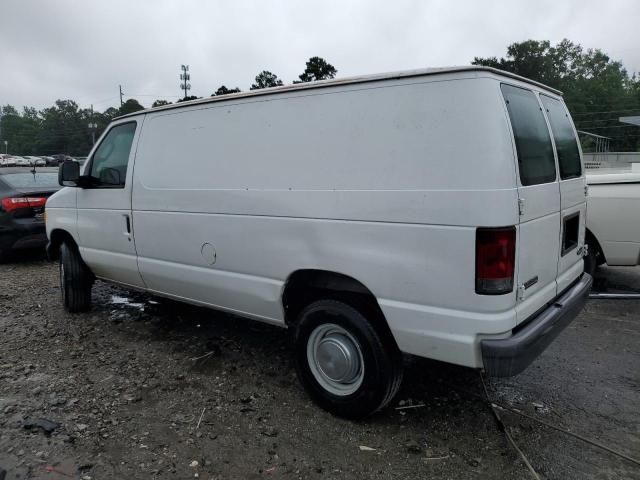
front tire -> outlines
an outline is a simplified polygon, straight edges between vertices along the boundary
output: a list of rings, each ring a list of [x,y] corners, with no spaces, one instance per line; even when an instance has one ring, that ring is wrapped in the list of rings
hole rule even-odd
[[[300,313],[296,326],[295,337],[295,353],[298,378],[314,402],[324,409],[338,416],[351,419],[361,419],[379,411],[391,401],[399,389],[402,377],[402,355],[390,336],[376,329],[360,311],[341,301],[321,300],[311,304]]]
[[[91,292],[93,281],[91,273],[79,254],[77,248],[66,243],[62,243],[60,251],[60,285],[63,303],[64,308],[69,312],[73,313],[85,311],[89,309],[91,302]]]

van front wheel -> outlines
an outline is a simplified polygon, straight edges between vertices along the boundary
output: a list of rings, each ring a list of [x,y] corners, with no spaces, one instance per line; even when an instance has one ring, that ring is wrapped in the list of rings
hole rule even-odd
[[[295,350],[297,374],[306,391],[319,406],[338,416],[351,419],[359,419],[375,413],[391,401],[399,388],[402,376],[402,357],[396,345],[385,339],[359,311],[345,303],[333,300],[321,300],[313,303],[302,311],[296,324],[295,339]]]
[[[61,292],[64,308],[68,311],[74,313],[88,310],[91,302],[91,292],[93,280],[91,273],[88,268],[84,263],[77,249],[73,246],[63,243],[60,249],[60,284]]]

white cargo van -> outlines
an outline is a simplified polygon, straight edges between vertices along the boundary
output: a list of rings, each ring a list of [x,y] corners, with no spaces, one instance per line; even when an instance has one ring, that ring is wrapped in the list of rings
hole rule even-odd
[[[59,179],[66,187],[50,198],[46,206],[50,257],[59,259],[64,306],[71,312],[89,308],[93,278],[294,329],[297,370],[302,383],[316,403],[341,416],[358,418],[382,408],[397,392],[402,376],[402,352],[484,370],[493,375],[513,375],[524,369],[582,309],[592,278],[583,274],[586,193],[581,154],[572,123],[559,92],[529,80],[489,68],[465,67],[406,72],[296,85],[204,99],[142,111],[116,119],[93,148],[81,175],[75,162],[62,164]]]

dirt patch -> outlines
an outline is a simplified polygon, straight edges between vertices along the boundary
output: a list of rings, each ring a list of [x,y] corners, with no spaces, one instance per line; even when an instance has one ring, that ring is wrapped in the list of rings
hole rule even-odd
[[[335,418],[313,405],[298,385],[291,360],[292,354],[287,331],[231,316],[130,292],[99,282],[94,289],[92,311],[72,316],[61,309],[56,265],[30,257],[0,267],[0,471],[7,470],[7,479],[24,478],[66,479],[71,478],[407,478],[528,478],[529,472],[496,426],[483,395],[477,372],[435,362],[408,358],[405,382],[394,404],[368,421],[354,423]],[[639,304],[591,301],[586,311],[533,366],[516,378],[491,382],[490,390],[497,400],[596,439],[631,455],[640,456],[640,392],[638,387],[640,323]],[[640,478],[636,466],[513,414],[504,413],[506,424],[529,460],[544,478]],[[47,428],[25,426],[41,420]]]

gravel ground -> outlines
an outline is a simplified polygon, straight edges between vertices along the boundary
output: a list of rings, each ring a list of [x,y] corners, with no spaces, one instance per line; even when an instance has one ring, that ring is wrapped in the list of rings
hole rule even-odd
[[[479,478],[520,479],[533,478],[493,418],[476,371],[430,361],[408,358],[405,382],[394,404],[379,414],[359,424],[337,419],[313,406],[296,381],[287,331],[223,314],[126,291],[100,282],[94,288],[92,311],[72,316],[61,308],[56,265],[28,254],[0,267],[0,480],[4,468],[7,480],[30,478],[56,479],[241,478],[408,478]],[[583,313],[527,371],[512,379],[490,380],[488,393],[494,401],[594,440],[634,458],[640,458],[640,301],[591,300]],[[542,479],[640,479],[640,466],[503,409],[501,415],[508,431]],[[640,289],[640,269],[604,268],[599,271],[599,288]]]

